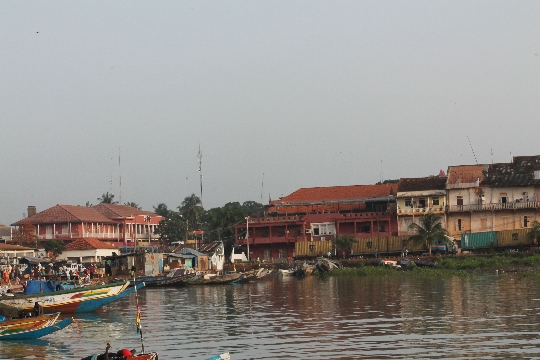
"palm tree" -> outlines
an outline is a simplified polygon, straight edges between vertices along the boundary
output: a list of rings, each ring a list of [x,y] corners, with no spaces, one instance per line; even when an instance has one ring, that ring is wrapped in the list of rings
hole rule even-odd
[[[184,199],[180,207],[178,207],[180,215],[187,221],[187,227],[191,229],[195,229],[201,217],[204,213],[204,208],[200,205],[202,204],[201,199],[194,194],[192,194]]]
[[[126,202],[124,205],[130,206],[137,209],[142,210],[142,209],[137,203],[133,202]]]
[[[107,192],[104,194],[99,198],[96,199],[99,201],[101,202],[99,203],[112,204],[116,204],[119,202],[114,202],[113,199],[114,199],[114,195]]]
[[[420,224],[413,223],[409,225],[409,229],[414,230],[418,233],[410,237],[408,241],[412,241],[415,244],[424,243],[427,247],[431,256],[431,245],[434,241],[439,240],[443,240],[447,232],[443,227],[441,223],[441,216],[430,211],[420,218]]]
[[[351,236],[347,235],[340,235],[342,236],[337,236],[335,239],[335,245],[336,249],[343,251],[343,258],[345,258],[346,254],[345,250],[349,250],[351,249],[353,244],[357,243],[358,241]]]
[[[534,244],[538,244],[538,240],[540,239],[540,222],[539,222],[535,220],[535,221],[532,222],[532,227],[528,234],[529,239],[533,241]]]

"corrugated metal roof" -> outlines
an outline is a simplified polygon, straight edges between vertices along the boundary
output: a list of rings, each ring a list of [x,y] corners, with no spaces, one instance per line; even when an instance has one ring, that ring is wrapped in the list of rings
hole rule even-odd
[[[448,169],[448,176],[447,185],[451,187],[456,187],[452,185],[471,184],[472,187],[477,181],[482,181],[484,178],[484,174],[487,169],[489,165],[471,165],[449,166]]]
[[[428,176],[430,177],[414,178],[401,178],[398,185],[398,192],[424,191],[427,190],[446,190],[446,176]]]
[[[540,185],[540,155],[534,156],[515,156],[512,163],[503,163],[491,164],[488,168],[481,185],[488,185],[496,187],[520,187],[525,186]]]

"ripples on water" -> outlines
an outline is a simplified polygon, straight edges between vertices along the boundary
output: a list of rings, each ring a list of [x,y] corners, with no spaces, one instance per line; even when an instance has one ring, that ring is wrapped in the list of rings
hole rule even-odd
[[[144,289],[139,292],[146,351],[159,351],[161,359],[203,359],[229,350],[234,360],[247,359],[366,359],[408,358],[423,359],[540,359],[539,325],[540,289],[535,279],[520,279],[507,275],[483,275],[471,278],[433,279],[419,279],[412,277],[366,278],[362,277],[308,277],[303,279],[275,277],[256,283],[230,285],[198,286],[179,288]],[[110,342],[115,350],[124,347],[141,349],[140,338],[135,329],[135,298],[133,294],[91,314],[77,315],[73,324],[64,331],[36,341],[0,343],[0,359],[77,359],[104,350],[106,342]]]

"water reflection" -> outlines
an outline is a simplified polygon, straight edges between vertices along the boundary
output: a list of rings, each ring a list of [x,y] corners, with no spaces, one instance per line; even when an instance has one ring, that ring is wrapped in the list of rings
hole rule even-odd
[[[322,278],[312,277],[300,279],[277,276],[264,281],[245,284],[139,290],[145,349],[160,352],[160,359],[202,359],[229,350],[235,359],[381,359],[385,358],[474,359],[538,358],[539,340],[540,289],[534,279],[519,279],[511,274],[446,279],[420,279],[412,277],[365,278],[361,277]],[[48,336],[44,340],[25,343],[0,343],[0,353],[9,355],[8,359],[77,359],[103,350],[106,342],[111,342],[114,349],[122,347],[141,348],[140,337],[135,328],[135,297],[130,295],[90,314],[77,315],[73,324],[65,331]]]

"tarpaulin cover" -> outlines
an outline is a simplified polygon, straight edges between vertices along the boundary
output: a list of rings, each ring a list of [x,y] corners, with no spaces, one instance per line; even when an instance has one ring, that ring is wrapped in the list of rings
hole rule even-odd
[[[5,317],[18,318],[20,314],[20,309],[16,307],[0,303],[0,315],[1,315]]]
[[[59,290],[64,290],[64,288],[61,283],[62,282],[51,280],[46,281],[44,280],[29,280],[25,290],[25,294],[35,294],[49,292],[53,292],[57,291],[57,285],[59,285]]]

